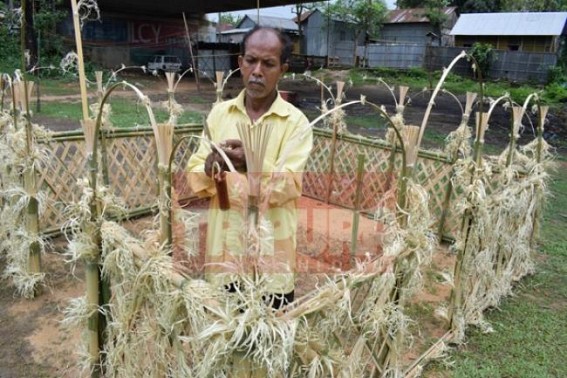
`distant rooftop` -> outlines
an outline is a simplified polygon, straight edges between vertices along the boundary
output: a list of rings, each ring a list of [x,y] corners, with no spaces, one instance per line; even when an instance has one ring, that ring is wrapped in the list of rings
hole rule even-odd
[[[413,8],[409,9],[397,9],[389,11],[385,23],[389,24],[398,23],[424,23],[429,22],[429,19],[425,16],[427,11],[425,8]],[[455,13],[457,8],[455,7],[445,7],[441,9],[445,15],[449,15]]]
[[[455,35],[494,36],[504,35],[509,36],[517,35],[546,36],[557,36],[565,33],[565,27],[567,19],[567,12],[515,12],[513,13],[479,13],[461,14],[450,34]]]
[[[240,21],[237,26],[238,28],[242,24],[245,19],[248,18],[258,25],[269,27],[276,28],[284,30],[293,31],[298,31],[298,25],[291,19],[277,17],[265,16],[260,16],[258,21],[257,15],[245,15]]]

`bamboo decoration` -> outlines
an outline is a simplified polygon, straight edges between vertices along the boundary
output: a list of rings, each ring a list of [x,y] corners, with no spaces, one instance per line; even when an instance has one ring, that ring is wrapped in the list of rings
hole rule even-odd
[[[88,112],[88,103],[86,83],[86,78],[84,64],[82,44],[81,38],[80,27],[80,21],[79,11],[76,0],[71,0],[71,6],[72,10],[73,22],[75,33],[75,41],[77,50],[78,64],[79,81],[80,89],[83,120],[89,119]]]
[[[459,60],[467,56],[465,51],[462,51],[458,56],[454,58],[447,68],[443,69],[443,73],[432,94],[427,108],[420,127],[420,132],[417,141],[418,148],[421,144],[421,143],[425,129],[427,125],[431,111],[431,110],[435,103],[435,99],[443,84],[446,78],[453,67]]]
[[[95,71],[95,76],[97,88],[97,94],[98,102],[100,103],[104,94],[103,79],[103,71]]]
[[[35,143],[34,128],[31,122],[31,116],[29,104],[33,83],[29,83],[23,75],[14,88],[14,99],[18,102],[19,112],[14,112],[13,118],[17,119],[19,114],[23,114],[25,121],[24,129],[25,131],[25,159],[22,171],[23,177],[23,189],[27,198],[27,202],[25,214],[25,228],[29,242],[27,254],[27,275],[30,281],[27,286],[23,291],[24,296],[32,297],[38,294],[40,290],[40,285],[44,276],[41,272],[41,255],[42,249],[40,240],[39,211],[37,173],[37,158],[34,158]],[[22,3],[21,49],[22,53],[22,69],[25,73],[26,65],[24,57],[25,48],[26,13],[30,10]]]
[[[543,143],[544,139],[543,136],[545,121],[549,110],[549,106],[540,106],[538,115],[539,115],[538,119],[537,138],[538,142],[536,156],[536,161],[541,164],[543,152]]]
[[[405,98],[408,92],[409,88],[408,86],[399,86],[399,99],[396,105],[396,113],[402,115],[404,111],[405,107]]]
[[[506,162],[506,166],[511,166],[516,148],[517,141],[519,138],[519,131],[524,113],[523,108],[518,106],[512,106],[512,123],[510,135],[510,139],[508,148],[508,152]]]
[[[83,118],[82,125],[87,147],[88,164],[91,175],[90,182],[93,193],[90,203],[91,219],[83,225],[83,230],[90,238],[92,251],[85,251],[86,261],[86,270],[87,302],[91,311],[88,321],[88,350],[91,367],[91,375],[96,378],[101,374],[100,353],[102,346],[101,339],[104,331],[100,328],[101,322],[101,315],[98,310],[101,305],[100,289],[101,281],[99,268],[100,252],[100,244],[101,240],[99,222],[101,210],[97,201],[96,188],[96,177],[98,170],[98,164],[96,150],[97,129],[88,115],[88,105],[85,70],[83,56],[78,6],[76,0],[71,0],[72,15],[75,33],[75,40],[77,49],[79,80]],[[99,114],[102,114],[103,105],[101,101]]]
[[[464,330],[463,298],[464,294],[464,289],[462,279],[464,266],[470,258],[467,248],[467,243],[475,216],[469,207],[465,212],[461,229],[463,244],[459,246],[454,271],[454,286],[451,293],[450,306],[448,317],[450,324],[450,329],[457,340],[462,339]],[[469,185],[482,185],[482,181],[477,177],[482,161],[482,153],[484,142],[484,137],[488,124],[488,113],[484,113],[476,112],[476,132],[474,153],[469,167],[470,175]],[[469,201],[475,201],[474,198]]]
[[[224,72],[222,71],[217,71],[215,72],[216,78],[215,84],[216,90],[216,103],[218,103],[222,102],[223,84],[223,80]]]
[[[449,156],[450,156],[452,165],[454,166],[459,156],[459,152],[461,152],[464,158],[469,157],[471,152],[470,143],[471,133],[468,124],[474,103],[478,93],[468,92],[466,94],[465,106],[459,127],[447,137],[447,141],[445,149]],[[443,202],[442,213],[439,220],[438,233],[439,239],[443,238],[443,233],[453,191],[453,180],[448,180],[446,192]],[[455,172],[453,167],[452,174],[456,173]]]
[[[343,122],[344,112],[335,112],[331,118],[331,124],[333,131],[331,143],[330,155],[329,160],[329,174],[328,178],[327,187],[326,203],[329,203],[332,190],[334,171],[334,163],[336,151],[337,135],[341,131]],[[342,101],[345,82],[341,81],[337,81],[337,91],[335,99],[335,107],[340,107]]]

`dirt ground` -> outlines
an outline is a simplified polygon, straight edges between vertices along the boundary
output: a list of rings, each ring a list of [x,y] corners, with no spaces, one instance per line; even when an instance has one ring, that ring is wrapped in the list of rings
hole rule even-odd
[[[0,295],[0,378],[25,377],[76,377],[80,375],[76,363],[80,340],[79,332],[65,329],[62,324],[62,309],[67,306],[70,299],[84,294],[83,272],[80,266],[74,272],[63,260],[61,254],[66,244],[60,240],[55,240],[43,258],[43,267],[47,274],[47,286],[39,297],[33,300],[18,299],[8,281],[2,280]],[[301,205],[300,227],[298,237],[301,255],[298,285],[298,295],[307,291],[326,273],[345,268],[350,250],[352,212],[332,207],[318,201],[303,199]],[[436,255],[423,292],[419,294],[420,300],[416,307],[429,311],[448,297],[448,289],[436,282],[437,271],[452,270],[453,261],[442,247]],[[454,99],[441,96],[436,102],[428,127],[445,135],[456,128],[460,122],[461,112]],[[191,80],[181,82],[176,95],[177,101],[189,109],[206,113],[215,98],[214,88],[208,83],[203,83],[199,94]],[[305,111],[316,111],[320,100],[320,90],[314,82],[303,80],[284,80],[279,87],[283,90],[292,90],[297,93],[296,104]],[[390,93],[381,86],[368,86],[347,89],[347,99],[358,99],[362,93],[372,102],[386,105],[389,111],[394,110],[394,102]],[[490,132],[486,135],[487,143],[503,147],[508,139],[509,115],[498,109],[490,123]],[[380,239],[375,233],[375,223],[363,217],[360,229],[358,254],[369,253],[380,254]],[[567,141],[567,108],[550,114],[548,128],[554,137]],[[418,95],[413,98],[404,115],[408,123],[419,125],[429,99],[425,96]],[[443,332],[443,324],[430,316],[418,322],[424,341],[437,339]],[[78,121],[48,118],[36,113],[33,121],[54,130],[67,130],[80,128]],[[144,77],[144,92],[157,102],[165,97],[165,79],[155,78],[153,85]],[[240,89],[240,79],[234,77],[225,89],[225,98],[234,97]],[[46,96],[42,101],[61,101],[78,102],[78,96],[68,96],[56,98]],[[367,110],[358,106],[346,112],[350,114],[368,114]],[[529,139],[532,130],[527,129],[522,135],[521,144]],[[360,130],[349,130],[353,132],[378,135],[376,131]],[[0,270],[4,269],[4,262],[0,258]],[[191,100],[199,96],[199,104]],[[135,228],[144,226],[130,225]]]

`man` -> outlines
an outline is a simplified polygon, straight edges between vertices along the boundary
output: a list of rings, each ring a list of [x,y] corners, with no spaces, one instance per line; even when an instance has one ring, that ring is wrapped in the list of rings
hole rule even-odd
[[[247,216],[249,187],[248,177],[261,176],[262,198],[267,207],[260,215],[261,224],[272,237],[263,239],[261,257],[260,272],[254,270],[254,274],[262,276],[260,285],[254,290],[261,290],[263,298],[277,309],[293,300],[297,219],[296,203],[301,194],[301,175],[312,147],[312,133],[307,119],[297,108],[282,99],[277,90],[277,83],[288,68],[287,62],[291,52],[291,43],[288,37],[276,29],[257,26],[245,36],[242,43],[242,54],[238,59],[245,89],[234,99],[215,105],[207,119],[208,132],[212,141],[221,145],[237,171],[219,174],[219,170],[227,171],[227,166],[219,153],[203,141],[197,151],[188,161],[189,181],[192,189],[198,196],[212,196],[208,220],[206,270],[208,280],[219,287],[225,287],[228,291],[247,290],[242,275],[247,249],[246,232],[242,227]],[[245,154],[237,126],[249,128],[251,132],[259,128],[271,128],[261,172],[247,172]],[[213,176],[228,183],[230,208],[221,210]],[[244,273],[251,274],[252,267],[244,267]]]

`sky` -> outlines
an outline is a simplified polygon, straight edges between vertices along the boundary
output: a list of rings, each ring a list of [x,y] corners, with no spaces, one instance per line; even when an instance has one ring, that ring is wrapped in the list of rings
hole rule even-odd
[[[286,6],[278,6],[274,7],[260,8],[260,16],[268,16],[286,18],[292,19],[297,16],[291,11],[295,9],[295,5],[288,5]],[[250,15],[256,15],[257,13],[256,8],[246,10],[233,12],[229,12],[235,15],[239,15],[243,16],[247,14]],[[388,9],[395,9],[395,0],[385,0]],[[207,15],[209,20],[216,22],[218,19],[218,13],[212,13]]]

